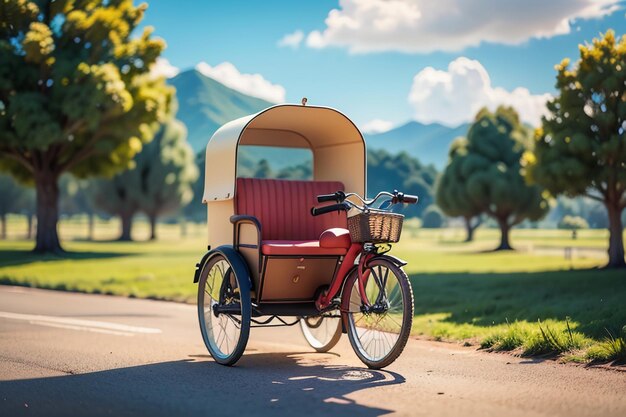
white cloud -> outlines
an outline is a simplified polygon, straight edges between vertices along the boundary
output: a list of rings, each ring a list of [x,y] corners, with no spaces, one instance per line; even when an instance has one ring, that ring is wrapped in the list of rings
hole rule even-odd
[[[172,78],[176,76],[180,72],[179,68],[172,65],[170,63],[167,59],[159,57],[156,61],[152,66],[150,73],[155,77],[160,77],[162,76],[166,78]]]
[[[298,49],[304,38],[304,33],[300,30],[296,30],[295,32],[288,34],[284,35],[278,42],[278,46],[283,47],[290,47],[294,49]]]
[[[213,67],[205,62],[201,62],[196,65],[195,69],[204,75],[214,79],[228,87],[250,96],[257,97],[275,103],[281,103],[286,101],[286,93],[285,88],[280,85],[271,83],[260,74],[242,74],[231,62],[223,62]]]
[[[405,52],[459,51],[467,47],[476,46],[483,42],[518,44],[532,38],[550,37],[571,32],[570,22],[576,19],[588,19],[602,17],[617,10],[620,0],[437,0],[340,0],[339,8],[330,11],[325,21],[325,28],[321,31],[311,31],[306,38],[306,45],[313,48],[332,46],[347,47],[351,52],[360,53],[391,50]]]
[[[368,134],[373,134],[385,132],[393,128],[393,124],[392,122],[380,119],[373,119],[366,123],[361,126],[361,132]]]
[[[455,126],[473,119],[479,109],[486,106],[493,111],[500,104],[512,106],[518,111],[522,120],[535,126],[539,124],[541,116],[547,112],[545,103],[552,96],[548,94],[532,95],[527,88],[519,87],[511,91],[498,87],[492,87],[489,75],[484,67],[478,61],[460,57],[451,62],[448,67],[447,71],[437,70],[431,67],[427,67],[415,75],[408,99],[409,103],[413,106],[415,120],[425,123],[437,122],[450,126]]]

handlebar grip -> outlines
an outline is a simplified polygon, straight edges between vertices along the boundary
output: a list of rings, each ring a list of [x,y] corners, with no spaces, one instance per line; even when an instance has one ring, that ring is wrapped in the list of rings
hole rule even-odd
[[[414,204],[418,202],[418,196],[412,195],[404,194],[402,198],[402,202],[405,203],[410,204]]]
[[[346,196],[344,192],[342,191],[337,191],[337,192],[330,194],[318,195],[317,197],[317,201],[321,203],[324,202],[334,201],[338,203],[340,203],[344,201]]]
[[[319,203],[332,201],[336,201],[336,196],[333,192],[333,194],[317,195],[317,200]]]
[[[348,204],[341,203],[339,204],[335,204],[322,207],[312,207],[311,210],[311,215],[316,216],[336,211],[340,211],[342,210],[346,211],[350,208],[346,205]]]

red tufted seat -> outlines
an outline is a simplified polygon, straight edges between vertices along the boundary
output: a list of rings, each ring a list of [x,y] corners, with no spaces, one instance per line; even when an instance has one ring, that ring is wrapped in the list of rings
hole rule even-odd
[[[331,228],[322,233],[319,240],[290,241],[286,240],[264,240],[262,243],[262,252],[267,255],[314,255],[318,254],[329,255],[345,255],[351,244],[349,233],[347,229],[339,228]]]
[[[235,203],[237,214],[255,216],[261,224],[262,253],[268,255],[344,255],[349,247],[350,243],[345,212],[327,214],[315,217],[310,214],[311,207],[318,205],[316,195],[327,194],[344,189],[343,183],[334,181],[303,181],[268,179],[237,178]]]

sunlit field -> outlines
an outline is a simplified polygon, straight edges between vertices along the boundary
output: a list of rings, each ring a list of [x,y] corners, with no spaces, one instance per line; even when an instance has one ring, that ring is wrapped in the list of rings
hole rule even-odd
[[[603,230],[582,230],[574,240],[570,231],[521,229],[513,231],[511,240],[516,251],[492,252],[498,241],[498,230],[478,229],[474,243],[463,243],[464,233],[461,229],[419,229],[408,226],[403,232],[402,241],[395,246],[392,253],[408,262],[406,269],[413,283],[416,313],[413,330],[415,336],[469,343],[496,350],[515,350],[525,354],[562,354],[563,358],[581,360],[618,358],[625,353],[619,346],[622,328],[626,323],[626,278],[623,271],[598,270],[606,261],[607,232]],[[60,229],[68,255],[39,257],[30,253],[32,242],[25,240],[26,222],[20,217],[11,217],[8,225],[9,239],[0,243],[0,283],[47,288],[189,302],[195,302],[196,286],[192,282],[195,265],[206,250],[205,225],[190,224],[185,226],[161,224],[158,229],[159,241],[148,242],[148,225],[139,219],[133,232],[136,242],[115,242],[119,226],[117,221],[98,221],[95,231],[96,241],[87,241],[87,219],[64,220]]]

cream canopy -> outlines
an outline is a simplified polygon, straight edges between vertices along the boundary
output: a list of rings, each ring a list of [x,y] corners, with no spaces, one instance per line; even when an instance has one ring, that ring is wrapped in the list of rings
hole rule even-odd
[[[366,156],[365,143],[361,134],[353,122],[340,112],[332,108],[287,104],[270,107],[256,114],[240,118],[225,124],[217,130],[208,143],[206,150],[205,188],[203,202],[207,203],[231,200],[235,194],[238,145],[273,146],[311,149],[313,155],[313,176],[315,180],[329,180],[342,181],[347,191],[365,195],[366,173]]]

